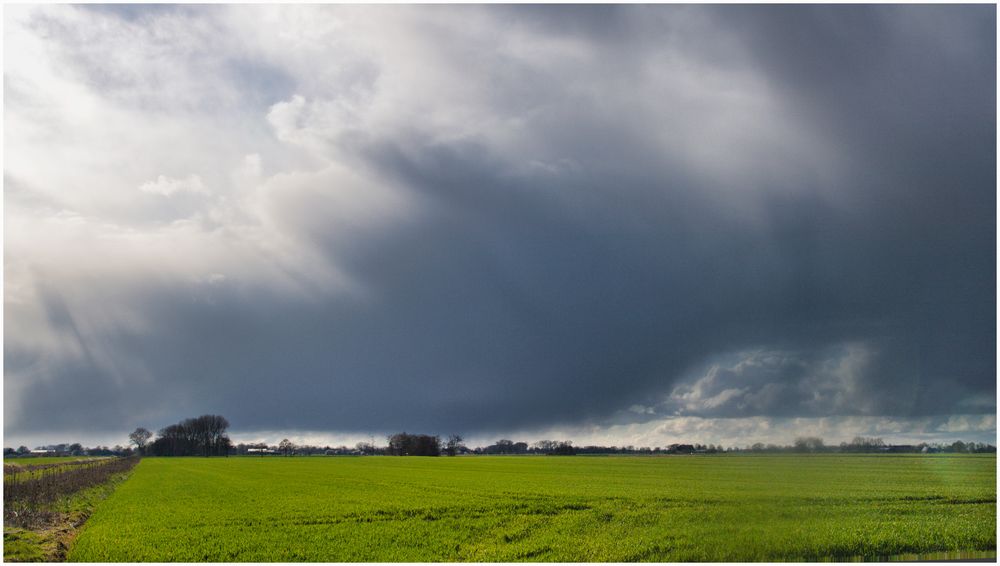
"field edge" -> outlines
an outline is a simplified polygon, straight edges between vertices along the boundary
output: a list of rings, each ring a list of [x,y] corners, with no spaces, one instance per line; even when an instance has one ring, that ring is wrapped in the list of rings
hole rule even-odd
[[[65,562],[77,537],[99,504],[110,496],[120,484],[124,483],[131,475],[135,467],[125,472],[113,476],[105,483],[86,489],[67,497],[56,505],[57,516],[45,524],[32,529],[4,526],[3,540],[4,550],[3,561],[8,562]]]

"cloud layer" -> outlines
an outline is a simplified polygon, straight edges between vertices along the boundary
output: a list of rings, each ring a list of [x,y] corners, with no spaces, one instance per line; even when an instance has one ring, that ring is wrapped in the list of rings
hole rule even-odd
[[[463,432],[637,426],[670,416],[675,424],[715,419],[964,419],[969,423],[996,411],[995,8],[991,6],[685,7],[401,7],[92,7],[44,6],[5,9],[5,335],[4,424],[7,435],[156,427],[202,411],[225,414],[239,430]]]

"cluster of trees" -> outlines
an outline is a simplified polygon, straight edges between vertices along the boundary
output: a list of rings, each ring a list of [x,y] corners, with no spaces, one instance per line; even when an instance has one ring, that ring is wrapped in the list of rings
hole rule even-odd
[[[228,456],[232,447],[230,439],[225,433],[230,424],[224,417],[217,415],[203,415],[199,417],[186,419],[176,424],[170,425],[160,430],[156,439],[150,444],[145,444],[151,436],[147,430],[139,428],[129,436],[141,453],[149,453],[156,456]]]
[[[717,446],[712,444],[704,445],[696,443],[694,444],[672,444],[666,447],[662,451],[663,454],[684,454],[707,453],[713,454],[715,453],[724,451],[723,446]],[[655,454],[660,449],[658,448],[653,450]]]
[[[793,447],[796,452],[816,452],[823,451],[825,447],[824,440],[819,437],[800,437],[795,439]]]
[[[464,439],[459,435],[452,435],[444,442],[437,436],[422,434],[412,434],[401,432],[387,437],[387,447],[378,447],[370,442],[361,442],[356,445],[354,453],[364,455],[374,455],[381,454],[395,456],[438,456],[442,455],[453,456],[469,452],[468,448],[463,443]]]
[[[441,442],[439,437],[422,434],[409,434],[405,432],[401,432],[388,437],[388,445],[385,452],[387,455],[398,456],[439,456],[441,453]]]
[[[485,447],[475,449],[474,452],[478,454],[525,454],[529,453],[529,445],[524,442],[515,442],[508,439],[500,439],[493,444]]]
[[[559,455],[571,455],[577,453],[577,449],[574,448],[571,441],[548,440],[541,440],[530,445],[525,442],[517,442],[507,439],[500,439],[493,444],[488,446],[474,449],[471,452],[475,454],[536,454]]]
[[[927,446],[933,451],[959,453],[996,453],[997,449],[996,446],[984,443],[971,442],[967,443],[959,440],[949,445],[934,444]]]
[[[577,450],[573,446],[571,441],[542,440],[534,443],[533,448],[536,453],[543,453],[549,455],[573,455],[577,453]]]

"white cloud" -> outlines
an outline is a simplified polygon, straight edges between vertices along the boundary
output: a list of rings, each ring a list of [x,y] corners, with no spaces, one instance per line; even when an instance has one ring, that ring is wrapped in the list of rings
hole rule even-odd
[[[159,175],[155,181],[148,181],[139,186],[139,190],[145,193],[155,194],[168,197],[178,193],[209,193],[198,175],[192,175],[183,179],[177,179]]]
[[[95,270],[128,286],[152,274],[183,282],[191,272],[207,273],[223,265],[230,277],[280,292],[313,293],[348,289],[351,285],[334,258],[310,249],[303,229],[333,229],[345,243],[351,230],[367,230],[373,223],[395,221],[409,206],[404,197],[355,167],[331,162],[298,142],[332,129],[311,115],[295,116],[306,105],[302,97],[260,105],[241,91],[259,86],[247,83],[255,65],[267,66],[270,55],[283,61],[281,53],[265,54],[242,42],[247,30],[233,33],[244,15],[272,16],[276,11],[211,9],[193,15],[182,10],[159,12],[137,22],[81,7],[39,6],[6,10],[6,46],[23,56],[11,57],[4,76],[12,91],[5,108],[7,182],[18,187],[8,200],[7,283],[12,289],[33,285],[29,272],[55,280]],[[329,227],[314,215],[326,204],[333,208]],[[314,75],[308,68],[293,69],[291,83]],[[86,263],[88,257],[116,258],[114,262]],[[87,293],[84,281],[76,281],[73,294]],[[313,19],[303,16],[297,23],[307,27]],[[264,60],[246,63],[255,54]]]
[[[996,428],[996,415],[951,415],[946,422],[937,427],[936,431],[951,433],[982,432],[995,432]]]
[[[701,400],[701,406],[710,409],[721,406],[727,403],[731,400],[745,393],[746,389],[729,388],[731,389],[724,389],[714,396]]]
[[[837,344],[813,351],[752,350],[720,356],[725,362],[711,363],[702,375],[681,381],[661,404],[667,413],[709,416],[739,416],[803,412],[810,414],[846,414],[870,412],[873,401],[859,386],[875,354],[865,344],[853,343]]]

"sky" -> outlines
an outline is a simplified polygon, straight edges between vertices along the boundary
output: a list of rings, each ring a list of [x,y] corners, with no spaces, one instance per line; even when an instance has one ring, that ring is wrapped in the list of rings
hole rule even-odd
[[[996,6],[837,6],[103,6],[9,5],[4,7],[4,446],[66,442],[125,444],[134,427],[158,428],[206,412],[229,418],[233,439],[347,444],[399,431],[464,436],[473,443],[551,438],[614,445],[789,443],[804,433],[836,443],[860,434],[901,442],[996,441]]]

